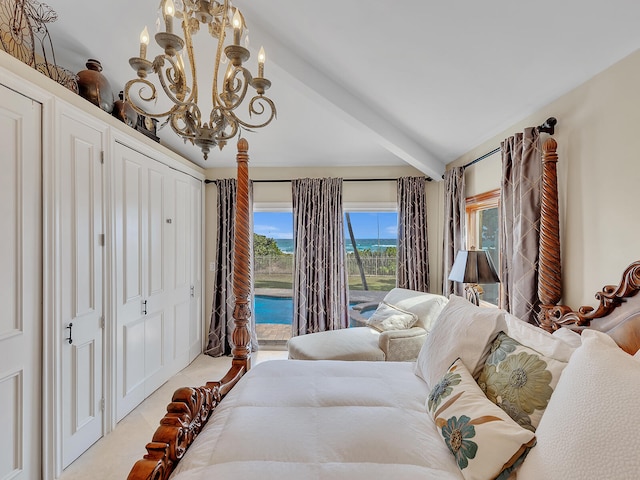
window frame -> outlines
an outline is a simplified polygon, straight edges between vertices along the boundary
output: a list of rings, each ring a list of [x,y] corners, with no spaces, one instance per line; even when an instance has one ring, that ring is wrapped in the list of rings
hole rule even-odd
[[[467,249],[476,248],[480,249],[478,221],[480,212],[494,208],[498,208],[498,213],[500,206],[500,188],[499,188],[465,198],[465,205],[466,219],[465,232]],[[502,294],[502,282],[498,283],[498,304],[501,304]],[[500,265],[495,265],[499,272]],[[500,262],[500,251],[499,253],[499,264]]]
[[[500,188],[465,198],[466,224],[466,229],[465,227],[467,249],[474,247],[478,248],[478,213],[483,210],[494,208],[499,208],[500,204]]]

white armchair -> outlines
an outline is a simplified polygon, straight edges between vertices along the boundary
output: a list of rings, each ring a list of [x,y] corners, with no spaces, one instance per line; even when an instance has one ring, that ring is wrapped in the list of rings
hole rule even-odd
[[[434,323],[448,300],[445,296],[398,288],[394,288],[384,298],[367,322],[366,326],[309,334],[291,338],[288,343],[289,359],[318,360],[322,359],[388,361],[414,361],[417,357],[421,347]]]

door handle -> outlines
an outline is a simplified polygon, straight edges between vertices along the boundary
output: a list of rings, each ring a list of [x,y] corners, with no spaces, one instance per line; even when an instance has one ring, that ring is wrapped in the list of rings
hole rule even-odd
[[[72,344],[73,343],[72,336],[72,329],[73,323],[69,323],[67,327],[65,328],[69,330],[69,336],[66,338],[64,339],[68,341],[68,344]]]
[[[142,303],[142,313],[143,315],[147,315],[147,300],[143,300]]]
[[[191,297],[195,297],[195,287],[192,285],[190,288],[190,295]]]

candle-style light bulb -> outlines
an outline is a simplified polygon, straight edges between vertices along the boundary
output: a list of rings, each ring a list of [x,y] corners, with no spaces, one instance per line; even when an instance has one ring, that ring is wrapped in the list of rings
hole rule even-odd
[[[166,0],[164,7],[165,29],[166,33],[173,33],[173,19],[175,12],[175,8],[174,4],[172,0]]]
[[[258,77],[260,78],[264,77],[264,64],[266,60],[266,56],[265,51],[263,46],[261,46],[261,47],[258,54]]]
[[[234,45],[240,45],[240,40],[242,29],[242,19],[240,15],[239,11],[236,7],[235,13],[232,20],[232,24],[234,31]]]
[[[149,43],[149,34],[146,25],[140,35],[140,58],[145,59],[146,59],[147,48]]]

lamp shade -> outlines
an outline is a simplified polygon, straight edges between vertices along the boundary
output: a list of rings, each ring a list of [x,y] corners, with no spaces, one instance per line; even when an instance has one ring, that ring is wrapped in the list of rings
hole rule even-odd
[[[465,283],[479,284],[498,283],[500,280],[491,259],[485,250],[460,250],[457,254],[449,276],[447,280]]]

